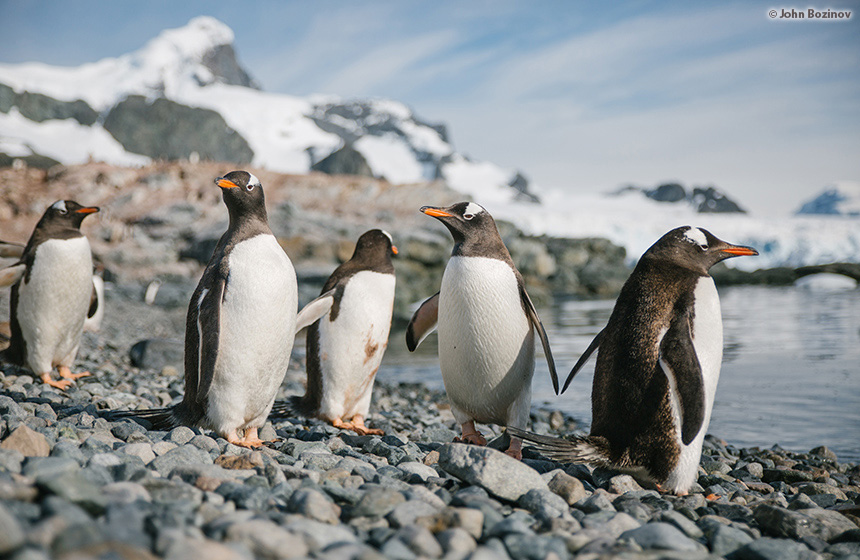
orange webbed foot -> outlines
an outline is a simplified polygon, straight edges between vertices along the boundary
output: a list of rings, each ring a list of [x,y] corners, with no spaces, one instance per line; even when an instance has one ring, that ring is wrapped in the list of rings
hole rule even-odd
[[[487,440],[479,432],[475,431],[470,433],[465,433],[460,437],[455,437],[454,442],[471,444],[480,446],[484,446],[487,444]]]
[[[50,386],[61,390],[65,390],[72,384],[72,380],[67,379],[63,379],[55,381],[51,377],[50,371],[45,373],[41,374],[40,379],[46,384]]]
[[[75,380],[82,377],[90,376],[91,374],[88,370],[77,374],[73,374],[69,368],[65,366],[58,366],[58,372],[62,378],[71,380]]]

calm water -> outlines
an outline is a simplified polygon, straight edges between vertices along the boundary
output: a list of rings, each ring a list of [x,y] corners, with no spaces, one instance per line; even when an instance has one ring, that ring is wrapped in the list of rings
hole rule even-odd
[[[709,432],[735,445],[769,447],[776,443],[793,451],[806,451],[821,444],[832,448],[842,460],[860,461],[860,290],[840,283],[824,285],[813,285],[775,288],[765,287],[738,287],[720,289],[724,324],[724,360]],[[615,301],[564,301],[540,312],[547,328],[562,383],[576,360],[608,319]],[[378,377],[387,381],[420,381],[433,387],[442,388],[434,335],[428,338],[414,355],[406,351],[402,332],[394,333]],[[533,404],[546,403],[575,415],[585,431],[590,423],[590,392],[595,360],[594,355],[563,396],[555,397],[538,343],[538,357],[533,388]]]

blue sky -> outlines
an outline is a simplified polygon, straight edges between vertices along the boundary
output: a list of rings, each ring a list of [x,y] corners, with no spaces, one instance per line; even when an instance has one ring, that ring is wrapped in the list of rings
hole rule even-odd
[[[445,122],[456,147],[470,156],[521,169],[541,187],[578,191],[611,190],[628,183],[647,185],[674,179],[686,184],[716,184],[755,211],[789,211],[833,180],[860,180],[860,2],[829,2],[815,7],[856,12],[849,21],[787,21],[768,18],[768,9],[807,9],[809,4],[667,2],[629,1],[608,5],[570,1],[379,1],[153,2],[0,0],[0,20],[4,21],[3,62],[39,61],[60,65],[75,65],[135,50],[164,28],[182,26],[195,15],[213,15],[234,29],[239,59],[266,90],[293,94],[332,93],[347,97],[384,96],[408,103],[424,120]]]

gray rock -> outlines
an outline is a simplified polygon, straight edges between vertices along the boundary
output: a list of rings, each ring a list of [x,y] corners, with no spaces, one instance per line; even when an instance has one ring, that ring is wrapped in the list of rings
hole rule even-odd
[[[607,494],[605,490],[597,489],[592,495],[585,500],[575,504],[575,507],[586,513],[607,512],[614,512],[616,510]]]
[[[394,508],[386,517],[392,527],[397,528],[415,524],[416,518],[430,516],[439,512],[440,508],[420,500],[409,500],[396,505]]]
[[[353,510],[352,517],[383,517],[392,512],[397,505],[406,501],[402,493],[388,488],[375,487],[367,491]]]
[[[131,503],[136,501],[151,502],[151,496],[143,485],[133,482],[124,481],[110,484],[102,488],[103,493],[106,499],[112,503]]]
[[[147,443],[130,443],[123,446],[117,450],[128,455],[140,458],[144,464],[147,464],[154,460],[156,456],[152,449],[152,445]]]
[[[436,539],[441,546],[445,554],[450,554],[465,555],[475,550],[477,546],[475,539],[469,533],[462,529],[458,528],[450,528],[435,534]]]
[[[226,533],[226,541],[242,543],[257,556],[274,560],[306,557],[309,549],[302,538],[283,529],[271,521],[260,519],[252,519],[247,521],[233,524],[228,527]]]
[[[32,477],[38,482],[42,480],[59,476],[65,474],[74,472],[80,470],[80,465],[73,459],[66,457],[32,457],[27,459],[23,466],[22,473],[26,476]]]
[[[514,534],[503,537],[504,544],[511,556],[516,559],[537,560],[541,560],[549,558],[563,558],[567,557],[567,548],[564,540],[558,537],[530,536],[522,534]]]
[[[312,554],[336,544],[351,544],[357,542],[357,538],[353,532],[343,525],[331,525],[305,518],[290,519],[283,527],[289,532],[302,535],[311,553]]]
[[[209,464],[213,464],[213,459],[209,454],[190,444],[185,445],[172,449],[164,454],[157,457],[151,461],[150,466],[159,472],[163,476],[168,476],[173,469],[198,463]]]
[[[503,453],[488,448],[463,444],[445,444],[440,448],[439,466],[447,472],[469,483],[479,485],[495,496],[512,501],[518,500],[531,489],[548,489],[547,484],[535,470]]]
[[[22,546],[25,541],[25,533],[19,522],[6,508],[1,502],[0,505],[0,555],[8,554]]]
[[[623,539],[631,539],[643,548],[650,549],[660,549],[686,551],[698,551],[702,550],[701,545],[689,538],[674,526],[667,523],[657,522],[647,524],[641,527],[623,533],[620,537]]]
[[[607,485],[607,490],[612,493],[617,494],[622,494],[630,492],[640,491],[644,489],[629,475],[621,474],[623,475],[616,475],[610,479]]]
[[[546,520],[558,518],[569,514],[569,506],[565,500],[548,489],[531,489],[516,502],[522,507],[528,510],[539,520]]]
[[[415,461],[405,461],[398,464],[396,467],[408,475],[415,475],[421,479],[421,481],[425,481],[431,477],[438,477],[439,475],[436,470],[431,467]]]
[[[799,511],[792,511],[782,508],[766,504],[761,504],[755,508],[754,513],[756,521],[765,533],[776,536],[797,539],[809,536],[816,537],[829,542],[840,534],[857,528],[854,524],[844,516],[835,511],[820,509],[810,509]]]
[[[687,536],[693,539],[699,539],[704,535],[703,531],[691,520],[681,513],[675,510],[670,510],[664,511],[660,514],[660,520],[671,524],[680,530]]]
[[[715,525],[712,530],[707,533],[710,548],[712,553],[719,556],[725,556],[753,541],[752,537],[742,530],[730,526],[720,525]]]
[[[568,505],[572,505],[586,498],[589,494],[584,487],[580,480],[562,471],[558,471],[550,480],[548,486],[550,490],[564,499]]]
[[[316,490],[309,488],[300,488],[293,493],[290,498],[287,507],[288,511],[301,514],[311,519],[325,523],[334,524],[338,524],[341,508],[335,504],[324,494]]]
[[[0,449],[0,471],[3,471],[15,473],[20,473],[22,469],[22,463],[24,459],[24,455],[20,451],[11,449]]]
[[[185,426],[179,426],[170,431],[170,432],[166,440],[175,443],[180,446],[190,442],[196,435],[193,430]]]
[[[816,554],[803,545],[794,541],[783,539],[769,538],[765,537],[754,541],[737,550],[733,555],[733,559],[738,560],[815,560],[821,557]]]
[[[422,557],[437,558],[443,554],[442,548],[430,531],[423,527],[411,525],[400,528],[395,535],[394,538],[403,542],[411,551]]]
[[[50,477],[45,477],[39,480],[38,486],[47,492],[58,496],[81,507],[92,514],[98,514],[102,512],[106,501],[101,489],[89,480],[82,471],[74,471]]]

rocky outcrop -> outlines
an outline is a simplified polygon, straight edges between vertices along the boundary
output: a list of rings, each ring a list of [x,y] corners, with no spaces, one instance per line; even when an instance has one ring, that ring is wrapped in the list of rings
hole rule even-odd
[[[340,174],[373,177],[373,172],[363,155],[352,147],[349,143],[342,147],[321,160],[312,165],[312,170],[334,175]]]
[[[71,102],[61,101],[39,93],[24,92],[18,93],[8,86],[0,83],[0,111],[7,113],[16,106],[22,116],[36,122],[58,119],[73,119],[85,126],[89,126],[95,123],[98,117],[98,113],[84,101],[79,99]]]
[[[172,160],[189,158],[195,152],[202,160],[229,161],[241,164],[250,162],[253,157],[253,152],[246,140],[228,125],[219,113],[206,109],[185,106],[161,97],[151,101],[142,96],[133,95],[128,97],[111,109],[104,122],[104,128],[128,151],[158,159]]]
[[[260,89],[259,84],[254,80],[250,76],[238,62],[234,48],[231,44],[225,44],[214,47],[205,53],[202,58],[202,64],[212,72],[222,83]]]
[[[722,192],[713,186],[686,188],[678,183],[665,183],[653,188],[645,188],[634,186],[625,187],[618,194],[633,191],[642,193],[650,199],[663,203],[687,203],[700,213],[747,213],[744,209]]]

